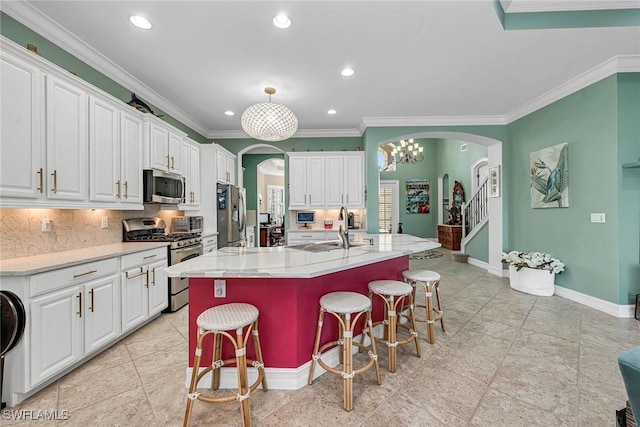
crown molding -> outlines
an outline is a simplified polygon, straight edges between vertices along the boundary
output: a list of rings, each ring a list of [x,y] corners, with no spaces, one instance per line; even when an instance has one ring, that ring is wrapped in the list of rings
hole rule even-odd
[[[162,96],[96,50],[25,1],[5,1],[0,3],[0,9],[21,23],[48,40],[119,84],[135,93],[140,97],[159,108],[169,115],[203,135],[207,134],[209,130]]]
[[[507,124],[503,115],[493,115],[491,116],[423,116],[401,117],[363,117],[362,121],[364,128],[373,127],[414,126],[453,126],[476,125],[503,125]]]
[[[599,81],[618,73],[625,72],[640,72],[640,55],[620,55],[612,58],[540,96],[505,115],[507,124],[519,119],[553,103],[565,97],[589,86]]]
[[[580,11],[611,10],[630,9],[640,8],[640,0],[609,0],[605,1],[583,0],[556,0],[552,1],[528,0],[511,0],[509,1],[501,0],[500,3],[505,13],[553,12]]]
[[[359,137],[363,134],[357,129],[348,128],[346,129],[299,129],[291,138],[317,138],[328,137]],[[238,130],[217,130],[215,131],[209,131],[209,133],[205,136],[210,139],[240,139],[251,138],[244,131]]]

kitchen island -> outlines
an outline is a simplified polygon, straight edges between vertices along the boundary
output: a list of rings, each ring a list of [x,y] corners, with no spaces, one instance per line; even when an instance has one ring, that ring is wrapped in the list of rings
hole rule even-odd
[[[171,277],[189,277],[189,366],[192,366],[196,335],[195,321],[198,315],[210,307],[233,302],[245,302],[255,305],[260,311],[259,328],[269,387],[276,389],[297,389],[306,384],[306,377],[313,347],[320,297],[327,293],[341,290],[368,293],[367,282],[380,279],[401,279],[401,272],[409,268],[409,254],[440,247],[439,243],[406,234],[393,235],[358,235],[356,245],[347,250],[340,248],[316,252],[314,247],[224,248],[167,268],[166,272]],[[221,387],[234,384],[236,374],[223,369]],[[337,331],[335,322],[329,320],[323,332],[327,337]],[[210,351],[203,353],[202,365],[211,364]],[[382,308],[374,304],[374,318],[382,318]],[[253,347],[249,345],[248,353],[253,355]],[[203,348],[212,348],[206,342]],[[190,367],[186,375],[190,379]]]

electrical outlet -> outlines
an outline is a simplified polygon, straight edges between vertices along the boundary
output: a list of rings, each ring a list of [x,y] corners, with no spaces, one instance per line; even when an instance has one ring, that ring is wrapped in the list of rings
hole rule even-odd
[[[50,232],[52,231],[52,227],[51,220],[49,219],[42,219],[42,225],[41,223],[42,231],[43,232]]]
[[[214,280],[214,297],[217,298],[225,298],[226,296],[226,282],[225,280],[217,279],[218,280]]]
[[[104,229],[108,228],[109,224],[109,220],[108,216],[103,216],[102,219],[101,223],[101,227]]]
[[[591,223],[605,223],[606,221],[605,217],[605,213],[591,213],[590,216]]]

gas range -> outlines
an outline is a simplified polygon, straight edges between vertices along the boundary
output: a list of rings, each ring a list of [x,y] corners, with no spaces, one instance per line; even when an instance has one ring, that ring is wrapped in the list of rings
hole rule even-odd
[[[123,242],[171,242],[170,249],[177,249],[192,246],[201,245],[202,240],[201,233],[195,232],[173,233],[166,233],[166,224],[164,220],[160,218],[134,218],[123,220]]]

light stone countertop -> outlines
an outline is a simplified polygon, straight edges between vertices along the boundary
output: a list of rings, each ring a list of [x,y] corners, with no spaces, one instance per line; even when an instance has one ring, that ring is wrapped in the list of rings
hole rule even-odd
[[[22,276],[35,274],[86,263],[156,248],[169,246],[170,242],[129,242],[125,243],[116,243],[60,252],[4,260],[0,260],[0,276]]]
[[[440,243],[407,234],[383,234],[379,235],[359,234],[351,241],[362,244],[346,250],[340,248],[321,252],[309,252],[289,247],[227,247],[175,265],[165,269],[169,277],[267,277],[310,278],[371,264],[439,247]],[[368,238],[374,239],[373,245],[369,245]]]

